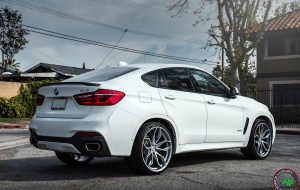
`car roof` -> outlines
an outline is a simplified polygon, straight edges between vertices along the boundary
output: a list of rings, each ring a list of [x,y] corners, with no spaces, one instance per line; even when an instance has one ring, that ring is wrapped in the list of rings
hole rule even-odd
[[[196,66],[185,64],[181,64],[165,63],[140,63],[136,64],[129,64],[123,67],[132,67],[142,69],[140,70],[146,69],[153,70],[165,68],[172,68],[177,67],[188,68],[192,68],[201,70],[206,71],[201,68]]]

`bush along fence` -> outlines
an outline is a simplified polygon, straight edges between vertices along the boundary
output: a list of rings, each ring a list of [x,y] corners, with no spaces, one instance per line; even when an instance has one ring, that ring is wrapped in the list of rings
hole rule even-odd
[[[43,84],[46,83],[51,83],[60,82],[60,80],[52,79],[48,80],[46,80],[34,82],[31,82],[22,84],[19,90],[19,94],[9,99],[2,97],[0,97],[0,118],[23,118],[27,117],[28,118],[33,116],[36,110],[36,99],[39,87]]]
[[[300,126],[300,88],[287,89],[283,88],[281,89],[277,89],[273,90],[269,89],[258,89],[254,91],[249,91],[244,93],[247,97],[252,98],[266,105],[267,105],[275,120],[276,126],[282,126],[289,127]]]

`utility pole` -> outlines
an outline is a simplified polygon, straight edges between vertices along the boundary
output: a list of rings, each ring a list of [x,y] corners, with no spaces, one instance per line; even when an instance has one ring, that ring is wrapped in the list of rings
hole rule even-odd
[[[1,41],[4,41],[4,27],[5,27],[3,18],[0,19],[1,34]],[[1,54],[2,52],[2,60],[1,65],[1,69],[0,73],[1,71],[0,75],[1,73],[0,77],[1,81],[2,81],[2,75],[4,71],[5,73],[4,68],[4,55],[2,50]]]
[[[222,82],[224,82],[224,48],[222,45],[222,71],[221,69]],[[211,25],[211,28],[220,28],[220,26],[215,26]],[[210,44],[213,45],[220,45],[218,44]]]
[[[222,82],[224,82],[224,47],[222,47]]]

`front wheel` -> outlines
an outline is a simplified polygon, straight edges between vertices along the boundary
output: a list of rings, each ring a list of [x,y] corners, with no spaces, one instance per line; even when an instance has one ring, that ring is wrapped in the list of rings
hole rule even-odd
[[[163,124],[155,122],[150,122],[144,124],[141,129],[138,133],[134,143],[132,151],[131,156],[126,158],[126,161],[128,165],[134,172],[139,173],[151,175],[156,174],[160,174],[166,169],[170,162],[172,157],[173,149],[173,141],[169,131]]]
[[[57,157],[58,157],[58,159],[64,163],[71,165],[83,165],[89,163],[94,157],[80,155],[78,154],[69,154],[57,152],[55,152]]]
[[[241,150],[243,154],[246,158],[259,160],[261,159],[265,159],[270,153],[272,145],[272,132],[271,127],[266,121],[261,119],[257,119],[254,123],[253,128],[252,128],[248,144],[249,145],[245,148],[241,148]]]

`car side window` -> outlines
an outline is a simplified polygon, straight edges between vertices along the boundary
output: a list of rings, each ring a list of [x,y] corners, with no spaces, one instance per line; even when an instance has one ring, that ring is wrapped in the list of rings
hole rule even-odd
[[[151,72],[146,74],[142,76],[142,80],[148,84],[149,85],[153,87],[157,87],[157,72],[155,71],[153,72]]]
[[[194,91],[192,84],[190,80],[187,72],[186,69],[182,68],[173,68],[171,69],[164,69],[160,70],[160,72],[162,75],[165,81],[168,88],[169,89],[184,91]]]
[[[158,87],[161,88],[167,88],[167,86],[163,77],[162,76],[160,72],[158,72]]]
[[[225,86],[220,82],[212,76],[204,72],[198,70],[190,69],[189,70],[191,77],[193,77],[195,79],[197,86],[199,89],[198,91],[203,93],[205,94],[209,94],[219,96],[226,96],[228,95],[228,91],[227,91]]]

